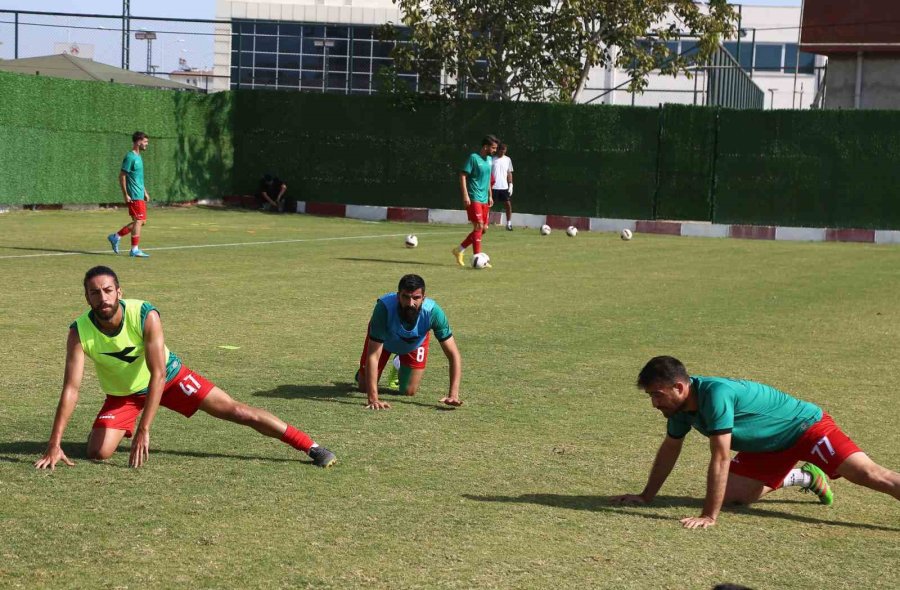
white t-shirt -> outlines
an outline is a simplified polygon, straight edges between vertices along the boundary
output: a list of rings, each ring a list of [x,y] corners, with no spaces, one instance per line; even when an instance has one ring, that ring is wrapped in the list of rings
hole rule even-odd
[[[508,156],[493,159],[492,174],[494,178],[493,189],[502,190],[507,190],[509,187],[507,181],[507,173],[514,171],[511,160]]]

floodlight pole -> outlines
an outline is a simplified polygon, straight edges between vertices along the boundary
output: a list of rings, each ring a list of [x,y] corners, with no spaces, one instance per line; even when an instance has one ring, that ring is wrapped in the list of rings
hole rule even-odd
[[[322,92],[325,93],[327,89],[328,63],[328,50],[336,45],[334,40],[317,39],[313,41],[314,46],[323,48],[324,57],[323,68],[323,75]]]
[[[122,25],[122,46],[121,65],[122,69],[129,69],[130,45],[130,0],[123,0]]]
[[[135,34],[135,40],[147,40],[147,56],[146,73],[151,75],[152,63],[152,41],[156,39],[157,37],[156,33],[151,31],[137,31]]]

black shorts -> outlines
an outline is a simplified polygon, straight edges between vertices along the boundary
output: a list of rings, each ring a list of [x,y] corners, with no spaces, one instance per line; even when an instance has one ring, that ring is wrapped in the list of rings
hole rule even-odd
[[[507,202],[512,198],[507,189],[492,189],[492,194],[495,202]]]

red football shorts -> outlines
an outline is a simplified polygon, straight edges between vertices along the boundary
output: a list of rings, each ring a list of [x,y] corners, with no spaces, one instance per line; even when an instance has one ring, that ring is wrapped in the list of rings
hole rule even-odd
[[[406,354],[398,355],[401,365],[413,369],[426,369],[430,339],[430,331],[420,346]],[[380,355],[378,367],[378,377],[379,380],[392,352],[385,347]],[[367,332],[362,355],[360,359],[360,375],[364,375],[365,371],[368,347],[370,341],[367,328]]]
[[[780,451],[766,452],[740,452],[731,460],[730,473],[754,479],[773,489],[780,487],[784,479],[799,461],[810,462],[821,468],[829,478],[834,479],[840,477],[835,470],[851,455],[862,451],[836,424],[830,415],[823,413],[822,419],[810,427],[797,441],[792,447]]]
[[[177,375],[165,385],[160,405],[188,417],[193,415],[214,385],[200,374],[194,372],[183,365]],[[125,396],[116,396],[108,395],[93,424],[93,428],[104,428],[126,430],[125,437],[132,437],[135,423],[146,402],[146,394]]]
[[[146,208],[146,200],[133,200],[128,203],[129,215],[135,220],[140,220],[144,221],[147,219]]]
[[[479,203],[472,200],[467,208],[467,216],[470,222],[475,223],[481,223],[487,225],[489,218],[490,209],[487,203]]]

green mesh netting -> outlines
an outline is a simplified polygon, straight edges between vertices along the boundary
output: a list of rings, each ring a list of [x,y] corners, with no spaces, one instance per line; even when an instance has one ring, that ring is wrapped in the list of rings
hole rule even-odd
[[[154,200],[170,202],[221,196],[232,185],[231,98],[228,94],[204,95],[171,91],[141,89],[101,82],[87,82],[5,73],[0,73],[0,202],[10,204],[106,203],[122,201],[117,178],[122,159],[131,146],[131,134],[138,129],[150,135],[150,146],[144,157],[147,188]]]

